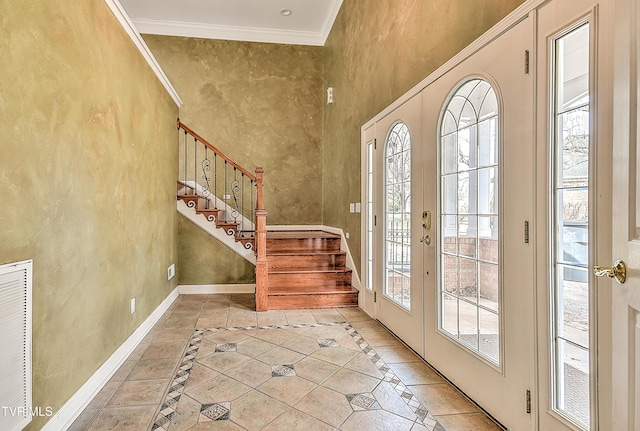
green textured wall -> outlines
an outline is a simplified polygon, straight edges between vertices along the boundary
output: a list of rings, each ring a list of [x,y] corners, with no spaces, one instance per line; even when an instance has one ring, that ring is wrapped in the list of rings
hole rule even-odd
[[[177,176],[177,154],[174,122],[179,110],[103,1],[67,0],[3,1],[0,7],[0,55],[2,59],[0,79],[0,264],[29,259],[34,260],[33,289],[33,405],[57,411],[175,288],[177,280],[166,280],[167,266],[177,260],[177,220],[174,183]],[[48,418],[35,418],[28,430],[40,429]],[[137,313],[129,314],[129,301],[136,296]]]
[[[324,107],[323,144],[323,220],[325,225],[336,226],[350,233],[349,245],[355,262],[360,262],[360,214],[349,213],[349,202],[361,202],[360,158],[361,154],[360,127],[469,44],[523,2],[523,0],[454,0],[444,1],[406,0],[345,0],[325,46],[325,87],[334,86],[335,104]]]
[[[179,115],[182,121],[241,165],[252,171],[257,166],[265,167],[265,206],[268,211],[268,224],[322,224],[322,87],[323,83],[322,48],[271,44],[144,35],[145,40],[183,100]],[[218,284],[249,283],[247,263],[243,258],[229,252],[228,248],[199,230],[189,229],[181,222],[179,278],[181,284]],[[195,256],[198,249],[205,250],[204,258]],[[223,259],[212,266],[213,256]]]
[[[265,206],[268,211],[268,224],[320,224],[322,220],[322,88],[323,84],[322,47],[312,47],[144,35],[145,40],[183,100],[179,115],[182,121],[241,165],[252,171],[257,166],[265,167]]]
[[[233,251],[224,245],[180,214],[178,225],[179,238],[178,243],[178,281],[180,285],[234,284],[255,284],[255,266],[239,256]]]

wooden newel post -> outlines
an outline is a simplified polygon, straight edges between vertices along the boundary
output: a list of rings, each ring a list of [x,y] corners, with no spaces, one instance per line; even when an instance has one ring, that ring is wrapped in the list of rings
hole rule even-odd
[[[268,310],[268,261],[266,255],[266,243],[267,229],[266,224],[267,212],[264,207],[263,180],[264,169],[260,166],[255,169],[257,189],[255,219],[255,242],[256,264],[256,311],[264,311]]]

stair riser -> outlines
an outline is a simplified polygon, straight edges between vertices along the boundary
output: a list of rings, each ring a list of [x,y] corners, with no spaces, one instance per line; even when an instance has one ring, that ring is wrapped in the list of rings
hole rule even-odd
[[[289,255],[285,256],[269,255],[268,257],[270,270],[277,269],[307,269],[311,270],[318,269],[337,269],[345,266],[346,258],[344,254],[337,255],[333,254],[320,254],[316,255]]]
[[[285,274],[269,273],[268,287],[290,288],[302,292],[307,288],[320,287],[344,287],[351,286],[351,273],[343,273],[337,274],[333,273],[325,274]]]
[[[268,305],[269,309],[293,309],[316,308],[349,307],[356,307],[358,304],[358,293],[341,293],[317,295],[269,295],[268,300]]]
[[[299,251],[303,252],[324,251],[340,251],[340,239],[329,238],[306,238],[302,239],[267,239],[267,253],[282,251]]]

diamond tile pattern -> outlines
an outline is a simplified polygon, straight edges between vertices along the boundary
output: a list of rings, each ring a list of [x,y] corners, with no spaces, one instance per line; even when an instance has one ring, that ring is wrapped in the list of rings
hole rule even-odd
[[[252,297],[245,295],[185,295],[180,297],[157,326],[138,351],[138,356],[147,348],[162,349],[165,336],[174,324],[183,329],[185,318],[192,320],[194,327],[158,406],[145,431],[183,431],[191,429],[225,429],[276,430],[283,426],[293,429],[319,429],[325,430],[374,429],[376,421],[391,421],[388,426],[398,424],[399,429],[425,429],[429,431],[445,431],[443,427],[416,395],[424,396],[425,391],[405,383],[349,322],[374,321],[358,309],[307,310],[279,313],[276,319],[266,319],[252,310]],[[288,324],[204,327],[194,326],[212,322],[233,323],[232,314],[256,316],[255,322],[280,322],[285,318]],[[115,411],[108,412],[108,404],[89,425],[74,424],[70,430],[106,431],[102,425]],[[476,431],[501,431],[487,419],[487,427]],[[109,387],[122,384],[122,375],[130,368],[118,374],[119,380]],[[424,366],[423,362],[415,362],[416,366]]]

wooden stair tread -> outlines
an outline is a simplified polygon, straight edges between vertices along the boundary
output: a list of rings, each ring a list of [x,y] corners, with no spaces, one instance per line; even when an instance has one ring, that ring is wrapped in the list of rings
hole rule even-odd
[[[340,235],[334,234],[328,232],[322,231],[267,231],[267,240],[274,239],[316,239],[314,238],[323,239],[341,239]]]
[[[346,255],[346,252],[337,250],[337,251],[326,250],[322,250],[314,251],[313,250],[307,251],[283,250],[279,250],[275,251],[267,251],[267,257],[272,256],[305,256],[328,255]]]
[[[331,268],[307,269],[285,268],[279,268],[281,269],[273,268],[268,271],[271,274],[294,274],[298,275],[309,274],[337,274],[352,273],[351,269],[344,267],[340,268]]]
[[[321,286],[303,289],[297,289],[278,287],[271,287],[270,286],[268,296],[277,295],[287,295],[285,296],[296,295],[300,296],[307,295],[314,295],[347,294],[357,294],[358,290],[351,286],[338,287],[332,286],[325,287]]]

